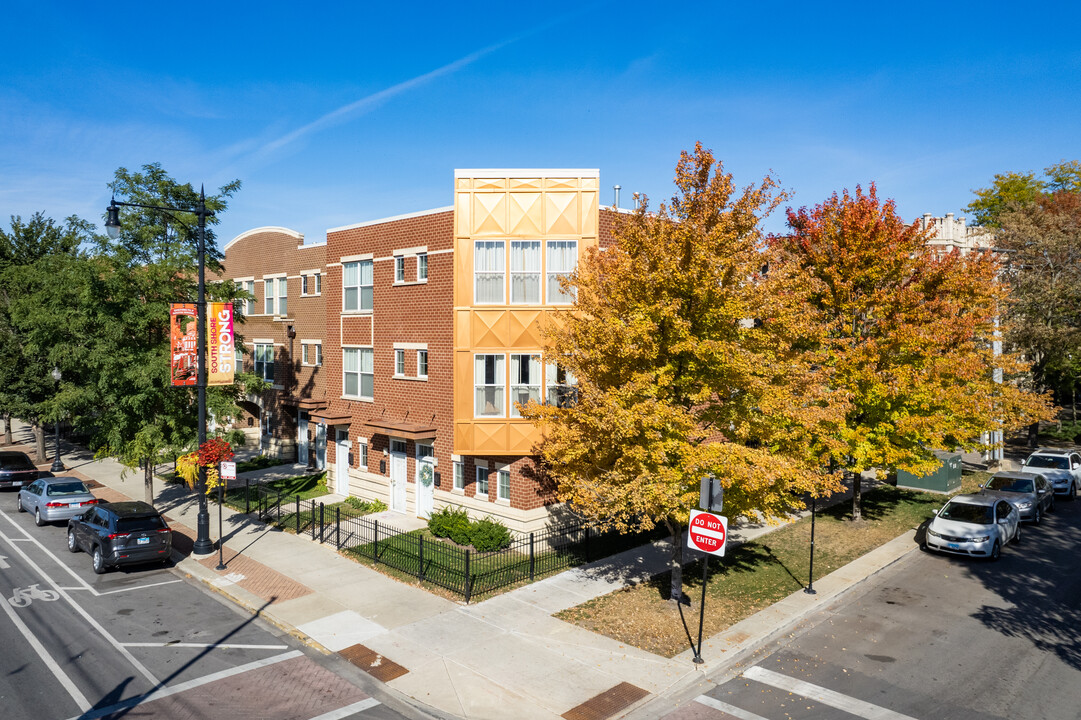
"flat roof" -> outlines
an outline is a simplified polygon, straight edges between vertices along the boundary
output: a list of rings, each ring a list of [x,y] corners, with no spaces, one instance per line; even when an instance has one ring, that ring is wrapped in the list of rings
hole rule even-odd
[[[347,230],[376,225],[400,220],[453,211],[453,206],[447,206],[438,208],[382,218],[328,229],[327,233]]]

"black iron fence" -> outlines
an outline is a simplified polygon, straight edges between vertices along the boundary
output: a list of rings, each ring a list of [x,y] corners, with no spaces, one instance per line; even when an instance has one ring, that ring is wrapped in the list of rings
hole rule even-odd
[[[331,543],[339,551],[376,564],[380,564],[462,596],[466,601],[514,585],[527,582],[640,545],[668,534],[658,529],[651,532],[626,535],[612,532],[600,533],[586,525],[578,523],[553,527],[513,538],[508,547],[493,552],[481,552],[430,536],[423,530],[403,531],[371,517],[353,517],[349,507],[339,504],[329,507],[318,501],[283,494],[272,488],[251,484],[240,491],[245,512],[256,515],[260,520],[322,543]],[[237,495],[231,492],[233,503],[238,501]]]

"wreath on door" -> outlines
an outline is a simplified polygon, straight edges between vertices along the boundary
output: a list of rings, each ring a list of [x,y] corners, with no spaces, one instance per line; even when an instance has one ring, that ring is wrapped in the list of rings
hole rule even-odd
[[[421,468],[420,473],[420,479],[422,484],[426,487],[430,487],[433,482],[433,469],[430,464],[424,463]]]

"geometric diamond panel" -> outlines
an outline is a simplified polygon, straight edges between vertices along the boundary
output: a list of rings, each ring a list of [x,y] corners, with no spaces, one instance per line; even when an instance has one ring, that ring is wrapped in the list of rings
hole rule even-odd
[[[550,192],[545,194],[545,214],[546,234],[569,235],[579,234],[577,193],[568,193]]]

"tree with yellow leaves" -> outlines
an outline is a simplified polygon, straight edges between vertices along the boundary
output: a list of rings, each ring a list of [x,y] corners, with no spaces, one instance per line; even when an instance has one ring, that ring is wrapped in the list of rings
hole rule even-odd
[[[763,273],[769,255],[758,223],[785,198],[770,176],[740,192],[710,152],[698,145],[693,153],[683,153],[675,171],[678,194],[654,213],[643,203],[616,228],[614,245],[602,251],[591,250],[567,282],[578,293],[574,308],[558,314],[547,329],[547,353],[577,378],[576,402],[563,407],[530,403],[522,413],[542,425],[545,437],[539,448],[560,499],[599,528],[633,531],[665,524],[674,538],[671,599],[681,600],[682,535],[691,509],[697,504],[700,478],[713,473],[725,488],[725,513],[730,517],[774,518],[802,505],[800,496],[826,494],[840,487],[837,478],[823,471],[844,415],[844,395],[832,389],[815,349],[821,329],[804,309],[802,291],[784,271]]]
[[[996,351],[999,315],[1008,308],[1008,287],[1000,279],[1000,267],[993,251],[943,254],[928,246],[928,234],[898,217],[893,201],[880,202],[873,183],[866,195],[858,185],[854,196],[846,191],[813,208],[787,211],[792,234],[772,239],[779,268],[804,280],[808,312],[816,313],[829,329],[814,349],[823,354],[832,385],[847,394],[850,406],[832,460],[854,474],[853,519],[860,520],[859,473],[872,468],[903,469],[920,475],[938,466],[931,449],[977,448],[982,432],[1017,428],[1053,415],[1048,397],[1027,391],[1019,381],[1030,369],[1016,353]]]

